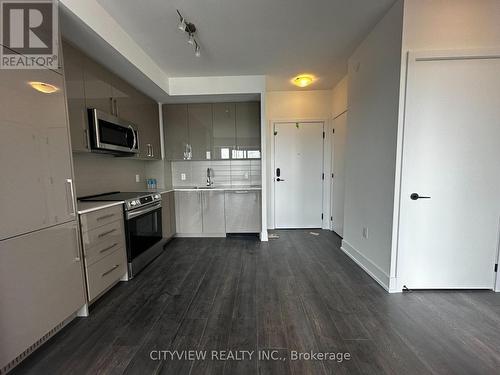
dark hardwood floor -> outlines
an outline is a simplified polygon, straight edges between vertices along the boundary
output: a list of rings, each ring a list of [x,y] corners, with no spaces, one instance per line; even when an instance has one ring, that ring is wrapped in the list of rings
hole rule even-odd
[[[266,243],[241,238],[175,239],[167,245],[166,252],[130,282],[119,284],[94,305],[88,318],[75,320],[12,372],[19,374],[289,374],[498,374],[500,366],[500,295],[490,292],[415,292],[389,295],[340,251],[340,237],[328,231],[320,231],[317,237],[306,231],[279,231],[280,238]],[[228,350],[238,351],[276,350],[285,360],[257,360],[257,353],[247,360],[209,360],[211,351]],[[191,350],[208,351],[207,360],[151,360],[151,351]],[[340,363],[332,360],[292,360],[290,351],[350,353],[351,359]]]

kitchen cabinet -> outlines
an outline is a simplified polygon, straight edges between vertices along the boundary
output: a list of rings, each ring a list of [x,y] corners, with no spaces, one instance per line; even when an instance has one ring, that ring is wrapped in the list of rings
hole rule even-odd
[[[159,107],[157,102],[145,97],[144,98],[141,103],[142,110],[141,111],[141,119],[139,123],[139,137],[140,157],[146,159],[161,160],[161,150],[159,120]]]
[[[225,215],[224,204],[225,196],[224,191],[212,191],[204,190],[202,193],[202,232],[205,234],[223,234],[226,232],[225,223]]]
[[[123,207],[120,205],[110,207],[101,209],[80,215],[82,245],[85,262],[85,267],[88,301],[92,303],[122,279],[127,279],[127,264],[125,232],[124,228]]]
[[[5,240],[0,243],[0,283],[1,319],[2,333],[0,337],[0,368],[7,364],[77,311],[86,303],[82,270],[78,241],[78,229],[75,221]],[[36,215],[36,210],[29,206],[30,215]]]
[[[236,128],[235,105],[234,103],[213,103],[213,160],[221,160],[230,159],[232,152],[232,150],[236,148]]]
[[[201,191],[175,191],[175,204],[176,226],[176,232],[180,234],[198,234],[202,233],[202,214],[201,195]]]
[[[85,99],[85,104],[87,108],[95,108],[108,113],[114,114],[114,108],[115,104],[113,100],[113,90],[112,83],[113,75],[102,66],[87,56],[85,56],[84,63],[84,77]]]
[[[212,104],[188,104],[188,121],[189,143],[192,153],[192,160],[204,160],[211,159],[212,148],[211,144],[212,136]]]
[[[175,195],[173,191],[169,192],[161,193],[162,197],[162,226],[163,238],[170,238],[174,236],[176,231],[175,226],[175,201],[174,195]]]
[[[170,104],[162,106],[165,138],[164,142],[165,146],[165,155],[167,160],[183,160],[187,158],[189,140],[188,121],[188,108],[187,104]]]
[[[85,96],[84,73],[84,63],[85,55],[66,41],[63,41],[62,45],[64,57],[64,70],[69,121],[72,147],[73,152],[86,152],[90,151],[89,147],[88,130],[88,119]]]
[[[248,151],[260,151],[261,137],[260,127],[261,122],[260,113],[260,102],[244,102],[235,104],[236,143],[238,150],[242,150],[247,152],[242,156],[245,158],[253,158],[248,153]],[[260,158],[260,152],[252,154],[256,157]]]
[[[225,191],[225,217],[226,233],[261,233],[261,191],[257,190],[234,190],[234,191]]]
[[[0,187],[0,223],[0,240],[47,227],[75,220],[75,203],[73,195],[73,187],[70,144],[66,113],[66,102],[63,76],[49,69],[41,69],[27,70],[18,70],[0,70],[0,161],[0,172],[2,176]],[[32,81],[45,82],[58,87],[59,91],[49,94],[37,91],[26,83]]]

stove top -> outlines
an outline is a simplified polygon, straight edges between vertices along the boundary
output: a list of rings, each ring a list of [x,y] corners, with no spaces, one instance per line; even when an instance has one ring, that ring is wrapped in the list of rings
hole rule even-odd
[[[157,193],[137,192],[110,192],[96,195],[83,197],[79,198],[79,200],[84,202],[107,201],[125,201],[125,209],[128,210],[135,209],[143,206],[157,201],[161,201],[161,195]]]

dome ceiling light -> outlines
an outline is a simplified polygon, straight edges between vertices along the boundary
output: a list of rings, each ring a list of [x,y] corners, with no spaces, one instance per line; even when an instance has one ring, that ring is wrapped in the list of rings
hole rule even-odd
[[[308,86],[315,81],[315,77],[313,75],[307,74],[302,74],[297,76],[292,79],[292,83],[297,86],[302,88]]]

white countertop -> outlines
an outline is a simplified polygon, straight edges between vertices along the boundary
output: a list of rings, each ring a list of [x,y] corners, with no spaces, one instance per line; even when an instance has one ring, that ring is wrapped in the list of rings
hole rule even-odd
[[[187,186],[183,187],[175,187],[169,191],[244,191],[242,190],[249,191],[257,190],[259,191],[262,189],[261,186],[217,186],[209,188],[198,188],[191,186]]]
[[[124,204],[124,201],[112,201],[90,202],[84,202],[78,201],[77,204],[77,213],[79,214],[83,214],[102,209],[108,208],[113,206],[122,205]]]

